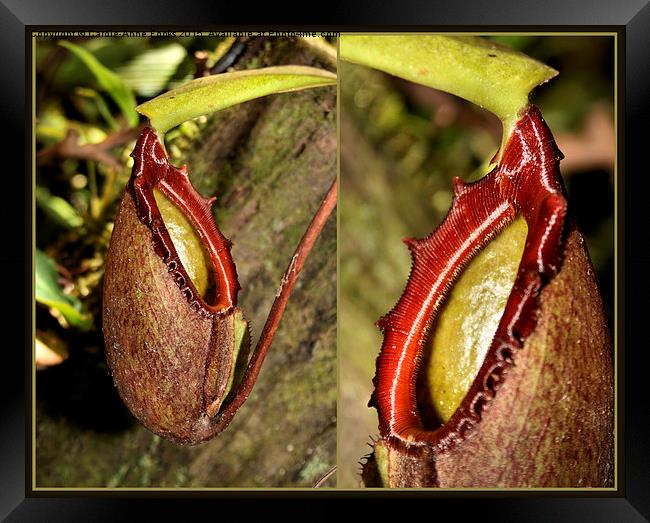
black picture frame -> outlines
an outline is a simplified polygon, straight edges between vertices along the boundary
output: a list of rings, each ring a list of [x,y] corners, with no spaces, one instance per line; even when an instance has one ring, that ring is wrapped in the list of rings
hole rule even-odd
[[[494,30],[599,30],[620,27],[624,49],[624,77],[620,79],[619,115],[621,119],[619,150],[620,189],[625,198],[619,202],[619,348],[624,354],[619,371],[619,424],[621,428],[619,458],[624,474],[618,492],[591,496],[588,492],[537,493],[450,493],[373,491],[280,492],[110,493],[31,493],[31,468],[26,437],[31,433],[30,384],[25,382],[26,369],[31,369],[31,302],[33,279],[31,267],[31,182],[28,169],[31,152],[27,90],[27,48],[30,25],[168,25],[207,28],[218,25],[222,29],[256,29],[262,26],[236,24],[231,4],[195,3],[190,10],[182,2],[156,1],[100,3],[96,0],[51,0],[42,6],[33,1],[7,0],[1,5],[2,79],[0,86],[4,108],[5,146],[4,204],[0,206],[0,223],[4,224],[3,247],[0,251],[0,267],[5,293],[4,331],[16,337],[5,336],[0,425],[0,517],[13,521],[63,521],[115,519],[123,511],[132,509],[135,502],[122,499],[145,497],[289,497],[334,498],[435,497],[436,516],[441,509],[451,509],[458,515],[470,513],[493,514],[506,521],[645,521],[650,519],[650,452],[648,448],[650,410],[645,402],[648,360],[642,315],[646,310],[650,256],[645,253],[647,230],[646,190],[648,174],[644,128],[650,120],[647,97],[650,92],[650,7],[646,0],[576,2],[516,0],[495,4],[478,0],[465,0],[438,5],[413,0],[390,3],[365,2],[338,12],[333,5],[327,14],[315,9],[329,25],[318,28],[330,30],[413,30],[412,24],[432,24],[416,28],[422,31],[457,29],[481,31]],[[306,11],[293,11],[293,15],[281,16],[275,4],[255,11],[254,19],[287,23],[306,16]],[[148,518],[161,511],[172,517],[186,513],[185,503],[162,503],[158,500],[147,500]],[[193,500],[192,511],[211,505],[212,500]],[[293,25],[285,29],[306,29],[315,25]],[[24,135],[16,132],[24,124]],[[245,24],[246,15],[237,19]]]

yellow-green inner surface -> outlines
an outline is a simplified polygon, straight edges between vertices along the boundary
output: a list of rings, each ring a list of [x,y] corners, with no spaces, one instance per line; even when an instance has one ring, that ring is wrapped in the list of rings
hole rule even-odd
[[[429,361],[424,370],[427,388],[430,392],[429,400],[442,423],[447,422],[460,404],[478,373],[495,334],[513,285],[524,248],[528,228],[523,217],[519,216],[494,239],[469,263],[452,289],[435,325],[431,340]]]
[[[153,189],[154,197],[159,210],[181,262],[197,291],[205,299],[210,283],[211,265],[209,257],[203,246],[200,236],[190,221],[180,209],[158,190]]]

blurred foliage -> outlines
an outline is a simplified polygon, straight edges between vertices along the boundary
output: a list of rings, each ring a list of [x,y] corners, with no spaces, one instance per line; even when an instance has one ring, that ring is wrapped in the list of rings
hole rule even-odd
[[[71,325],[85,330],[89,328],[92,322],[92,317],[85,310],[79,299],[64,293],[58,283],[58,277],[54,261],[41,251],[37,249],[35,253],[36,276],[35,287],[35,298],[37,302],[47,306],[62,315],[62,326]]]
[[[81,47],[65,41],[59,43],[80,59],[93,74],[95,79],[104,91],[105,90],[119,107],[123,115],[131,128],[138,124],[138,117],[135,111],[135,98],[132,91],[122,80],[119,76],[104,66],[95,58],[93,54]],[[104,102],[101,107],[103,116],[111,118],[111,122],[114,123],[107,110]]]
[[[369,450],[366,444],[377,432],[376,410],[365,407],[372,390],[375,362],[383,338],[373,322],[391,309],[402,292],[408,276],[411,260],[402,238],[427,236],[448,212],[452,197],[452,176],[471,182],[483,176],[502,139],[499,119],[462,99],[351,63],[340,62],[340,109],[341,185],[339,245],[340,268],[339,325],[340,405],[340,486],[358,487],[358,468],[354,464]],[[614,256],[613,246],[614,164],[614,37],[548,36],[492,36],[497,41],[520,51],[558,70],[560,75],[533,91],[531,101],[538,105],[566,158],[560,166],[574,213],[588,243],[611,324],[613,316]],[[594,122],[602,124],[602,142],[592,138]]]

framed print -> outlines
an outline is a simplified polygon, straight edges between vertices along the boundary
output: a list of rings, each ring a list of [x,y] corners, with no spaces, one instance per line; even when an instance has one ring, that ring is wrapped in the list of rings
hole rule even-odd
[[[0,515],[9,521],[114,518],[140,497],[155,511],[182,515],[190,502],[210,509],[223,498],[291,498],[309,500],[421,498],[464,516],[494,513],[506,519],[540,521],[643,521],[650,517],[648,427],[643,326],[648,282],[645,134],[648,118],[650,8],[641,0],[621,4],[516,2],[496,7],[471,0],[433,8],[412,2],[332,11],[327,24],[248,24],[226,6],[168,4],[111,5],[57,0],[38,6],[11,0],[2,5],[3,85],[6,163],[5,242],[0,257],[6,291],[7,335],[3,385]],[[429,296],[408,295],[412,251],[454,212],[453,201],[479,183],[494,185],[480,197],[495,204],[482,210],[515,220],[517,213],[539,214],[539,231],[525,240],[535,221],[526,222],[515,261],[529,256],[535,265],[517,284],[517,262],[487,338],[487,355],[504,316],[524,318],[510,330],[521,346],[539,330],[525,318],[554,317],[561,325],[586,324],[541,367],[499,351],[516,386],[497,388],[491,371],[455,369],[440,378],[426,363],[457,360],[453,321],[426,359],[407,349],[410,327],[425,317],[421,339],[437,330],[451,290],[476,258],[456,262],[470,243],[480,249],[500,238],[461,211],[454,230],[436,234],[438,248],[460,241],[447,258],[450,286],[440,292],[441,307],[423,311]],[[546,158],[541,187],[516,183],[478,182],[499,164],[503,132],[488,113],[493,95],[474,95],[492,81],[479,64],[445,86],[437,82],[444,53],[418,56],[418,36],[475,37],[560,72],[535,80],[527,129],[514,118],[509,129],[522,136],[520,157]],[[535,297],[551,287],[565,260],[548,245],[563,243],[562,184],[595,268],[578,263],[598,285],[598,291],[571,280],[556,295],[557,301],[581,302],[579,323],[575,308],[528,309],[524,298],[506,305],[512,291],[538,280]],[[605,340],[601,362],[562,358],[592,338]],[[403,38],[379,53],[344,46],[357,36]],[[438,259],[419,258],[417,271],[442,280]],[[487,260],[472,281],[482,284],[502,262]],[[453,394],[444,392],[449,376],[466,386]],[[415,316],[401,324],[400,299]],[[498,406],[499,392],[516,400]],[[554,425],[554,406],[562,413],[562,423]],[[475,227],[460,235],[461,221]],[[263,5],[253,21],[264,21]]]

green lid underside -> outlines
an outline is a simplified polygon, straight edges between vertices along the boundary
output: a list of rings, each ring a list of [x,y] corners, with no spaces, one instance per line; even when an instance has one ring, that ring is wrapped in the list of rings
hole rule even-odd
[[[259,69],[238,71],[210,76],[193,80],[176,89],[167,92],[138,106],[136,110],[150,119],[151,125],[160,136],[164,135],[168,130],[188,120],[254,99],[271,94],[282,93],[336,84],[336,75],[326,70],[303,66],[278,66]]]
[[[374,68],[416,83],[451,93],[476,104],[492,112],[502,120],[506,137],[520,110],[528,105],[528,96],[532,89],[557,75],[556,70],[521,53],[475,36],[409,35],[345,35],[340,37],[340,58]]]

